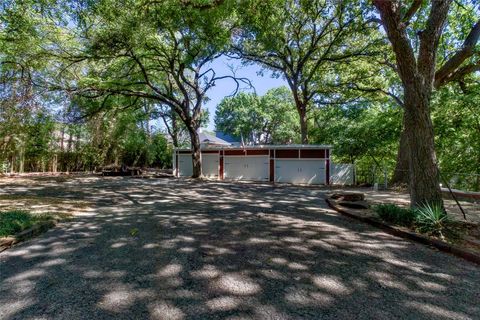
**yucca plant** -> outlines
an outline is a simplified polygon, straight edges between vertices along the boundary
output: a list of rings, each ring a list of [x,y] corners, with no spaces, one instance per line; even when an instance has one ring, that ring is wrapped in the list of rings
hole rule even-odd
[[[447,223],[449,222],[449,218],[446,212],[442,206],[438,204],[431,204],[427,203],[420,207],[415,210],[415,224],[420,232],[439,236],[444,240],[444,236],[443,232],[445,228]]]

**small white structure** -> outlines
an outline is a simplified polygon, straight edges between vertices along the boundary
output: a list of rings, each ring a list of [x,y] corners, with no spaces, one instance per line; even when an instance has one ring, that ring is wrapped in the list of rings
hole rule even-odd
[[[298,184],[330,184],[330,162],[331,146],[327,145],[265,145],[242,147],[234,147],[228,143],[222,144],[218,140],[214,146],[209,138],[208,144],[202,143],[201,157],[202,161],[202,176],[222,180],[240,180],[274,182]],[[179,176],[192,176],[192,154],[190,149],[175,149],[174,154],[174,175]]]

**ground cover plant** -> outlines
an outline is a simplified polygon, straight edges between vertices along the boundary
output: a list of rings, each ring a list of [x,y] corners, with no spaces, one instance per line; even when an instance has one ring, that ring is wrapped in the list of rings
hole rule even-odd
[[[26,211],[15,210],[11,211],[0,212],[0,237],[9,236],[15,235],[15,234],[27,229],[41,222],[50,221],[54,220],[54,215],[50,214],[33,214]]]
[[[421,233],[445,239],[446,236],[452,239],[458,239],[458,226],[454,226],[453,222],[450,218],[447,213],[440,205],[428,204],[428,203],[413,209],[400,207],[394,204],[381,204],[374,207],[374,210],[380,218],[392,224],[411,228]]]
[[[415,213],[413,210],[399,207],[399,206],[392,204],[382,204],[375,207],[374,209],[378,216],[384,220],[392,223],[398,225],[405,226],[409,227],[413,225],[415,218]]]

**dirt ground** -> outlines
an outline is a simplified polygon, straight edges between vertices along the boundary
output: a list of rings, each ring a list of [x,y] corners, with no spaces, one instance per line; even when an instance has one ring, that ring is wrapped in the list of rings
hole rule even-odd
[[[389,191],[382,190],[378,191],[375,191],[371,188],[351,188],[352,191],[359,191],[365,193],[367,201],[374,204],[386,203],[390,203],[405,207],[408,207],[410,203],[409,194],[405,192]],[[447,211],[452,218],[459,221],[465,221],[480,224],[480,201],[459,201],[466,215],[467,220],[465,220],[461,210],[453,199],[445,199],[444,202]]]
[[[327,188],[208,182],[168,179],[140,179],[116,177],[24,178],[0,179],[0,210],[13,207],[41,211],[63,210],[75,214],[74,218],[39,236],[0,253],[0,319],[373,319],[479,319],[480,268],[474,264],[422,245],[392,236],[370,226],[339,215],[327,207],[324,200]]]

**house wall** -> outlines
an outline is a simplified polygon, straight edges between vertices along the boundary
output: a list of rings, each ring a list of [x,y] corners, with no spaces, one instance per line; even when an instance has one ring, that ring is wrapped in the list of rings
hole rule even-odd
[[[293,147],[291,148],[286,147],[278,148],[273,147],[271,148],[233,148],[213,150],[203,150],[202,154],[219,154],[218,162],[219,170],[218,180],[225,180],[225,158],[232,157],[250,157],[248,156],[257,157],[266,156],[268,165],[268,181],[272,182],[279,181],[276,178],[276,170],[277,160],[298,160],[291,163],[297,167],[302,165],[302,158],[306,161],[305,165],[307,168],[307,163],[311,167],[312,161],[318,160],[319,168],[321,167],[325,176],[321,178],[322,184],[330,184],[330,151],[328,147],[310,148]],[[190,150],[175,150],[175,165],[177,169],[173,172],[177,177],[179,172],[178,167],[178,157],[182,154],[191,154]],[[280,162],[284,166],[289,162]],[[285,172],[285,167],[283,167],[283,171]],[[301,171],[301,168],[295,168]],[[317,178],[315,181],[319,181]]]

